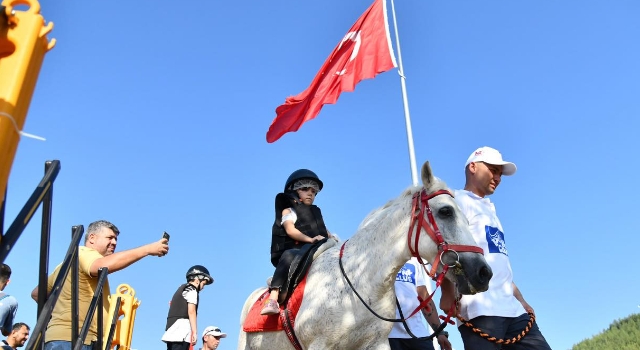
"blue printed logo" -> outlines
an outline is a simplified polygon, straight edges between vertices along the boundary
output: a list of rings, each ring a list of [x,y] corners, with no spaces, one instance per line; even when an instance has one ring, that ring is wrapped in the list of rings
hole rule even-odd
[[[504,238],[504,234],[497,228],[486,225],[485,227],[486,237],[488,245],[489,251],[491,253],[501,253],[508,256],[508,252]]]
[[[415,285],[416,284],[415,277],[415,266],[412,264],[405,264],[400,270],[397,275],[396,280],[397,281],[410,283]]]

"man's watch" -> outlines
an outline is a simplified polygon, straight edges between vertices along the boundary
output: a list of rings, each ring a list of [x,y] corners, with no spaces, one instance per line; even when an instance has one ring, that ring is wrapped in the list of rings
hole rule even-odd
[[[438,336],[442,335],[448,338],[449,334],[448,331],[443,330],[439,332]]]

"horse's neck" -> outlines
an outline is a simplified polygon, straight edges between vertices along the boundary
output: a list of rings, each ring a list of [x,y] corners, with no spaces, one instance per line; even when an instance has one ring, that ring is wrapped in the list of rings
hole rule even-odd
[[[346,244],[343,259],[343,265],[348,276],[357,276],[357,283],[368,289],[367,295],[371,297],[382,297],[386,293],[392,292],[398,271],[410,258],[406,239],[406,235],[397,234],[401,230],[408,229],[409,218],[407,217],[400,226],[393,228],[394,232],[389,231],[382,227],[378,228],[375,232],[360,232],[352,237]]]

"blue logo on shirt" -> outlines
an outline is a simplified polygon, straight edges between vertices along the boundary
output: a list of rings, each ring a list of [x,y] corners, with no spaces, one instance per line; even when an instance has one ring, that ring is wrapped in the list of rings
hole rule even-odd
[[[412,264],[405,264],[400,270],[397,275],[396,280],[397,281],[410,283],[415,285],[416,284],[415,277],[415,266]]]
[[[508,256],[508,252],[504,238],[504,234],[497,228],[486,225],[488,226],[485,226],[486,238],[488,244],[489,252],[492,253],[501,253]]]

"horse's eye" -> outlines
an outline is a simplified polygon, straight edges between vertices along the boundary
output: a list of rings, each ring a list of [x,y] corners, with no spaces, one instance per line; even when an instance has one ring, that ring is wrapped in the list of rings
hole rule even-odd
[[[439,216],[444,217],[452,217],[454,213],[454,212],[451,206],[447,206],[440,208],[438,211]]]

